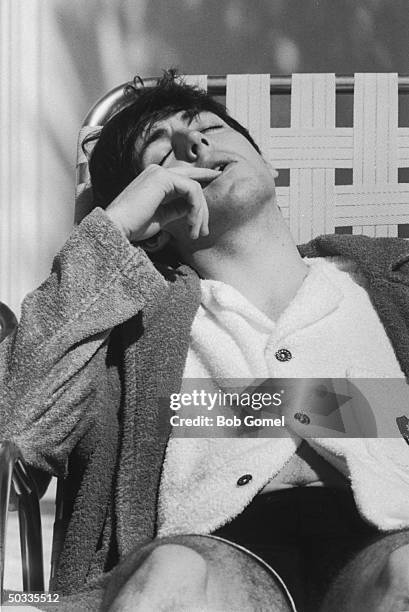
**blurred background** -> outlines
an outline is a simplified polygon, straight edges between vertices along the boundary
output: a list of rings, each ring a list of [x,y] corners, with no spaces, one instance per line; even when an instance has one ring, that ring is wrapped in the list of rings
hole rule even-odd
[[[66,238],[72,226],[76,144],[78,128],[91,105],[108,90],[138,74],[144,77],[160,75],[162,68],[176,66],[184,73],[213,75],[242,72],[285,74],[296,72],[333,72],[345,74],[361,71],[409,73],[409,13],[407,0],[69,0],[0,0],[1,47],[0,68],[2,81],[0,107],[1,133],[0,300],[8,303],[18,315],[22,297],[46,277],[54,255]]]

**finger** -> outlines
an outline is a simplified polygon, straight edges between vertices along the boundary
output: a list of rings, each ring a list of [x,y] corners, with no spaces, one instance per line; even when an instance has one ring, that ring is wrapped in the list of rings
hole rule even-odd
[[[209,212],[207,202],[203,192],[202,190],[203,196],[203,217],[201,233],[202,236],[206,236],[209,235]]]
[[[199,236],[202,222],[202,218],[201,209],[199,209],[196,213],[193,220],[190,220],[189,216],[188,218],[188,222],[189,234],[191,238],[191,239],[196,240]]]
[[[176,220],[181,218],[185,218],[189,233],[192,238],[195,239],[202,234],[203,218],[202,208],[195,210],[190,206],[187,200],[176,199],[162,205],[157,210],[155,216],[155,220],[159,225],[159,229],[163,229],[167,225]]]
[[[194,195],[194,203],[189,212],[188,217],[188,223],[190,227],[190,236],[194,241],[198,238],[201,233],[203,220],[203,206],[204,196],[200,186],[197,190],[197,194]]]
[[[195,229],[194,234],[195,238],[208,235],[209,232],[208,227],[209,215],[207,202],[202,188],[200,187],[198,190],[198,201],[200,201],[200,209],[195,218],[193,211],[193,221],[195,225]]]
[[[157,210],[154,217],[160,225],[160,229],[162,229],[167,225],[172,222],[178,219],[185,217],[189,214],[190,208],[188,202],[184,199],[178,198],[161,205]]]
[[[207,207],[206,201],[201,186],[197,181],[175,174],[173,182],[173,188],[177,194],[185,198],[189,206],[189,210],[187,214],[187,220],[191,228],[191,235],[194,239],[199,236],[202,225],[203,215],[202,211],[204,207]]]
[[[206,221],[207,205],[205,197],[202,190],[201,195],[202,202],[200,210],[200,224],[198,224],[197,229],[197,237],[207,235],[206,232]]]
[[[189,232],[192,239],[196,239],[201,235],[207,235],[208,231],[208,214],[207,203],[200,183],[185,174],[188,172],[197,176],[206,177],[207,182],[212,177],[219,176],[220,171],[216,171],[206,168],[183,167],[182,172],[173,172],[166,169],[160,169],[160,176],[165,196],[160,207],[156,212],[156,218],[164,225],[182,216],[186,216],[186,221],[189,227]],[[176,202],[181,198],[185,201],[186,209],[181,208]]]
[[[181,176],[185,176],[201,183],[207,184],[219,177],[222,173],[222,171],[209,168],[205,168],[197,167],[189,165],[182,165],[166,169],[167,171]]]
[[[207,236],[209,232],[208,231],[208,208],[206,199],[202,189],[202,195],[201,218],[201,222],[199,230],[199,236]]]

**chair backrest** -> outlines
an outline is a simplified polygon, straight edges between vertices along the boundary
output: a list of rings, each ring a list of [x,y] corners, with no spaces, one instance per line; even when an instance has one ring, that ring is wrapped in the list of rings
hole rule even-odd
[[[226,94],[226,104],[231,114],[248,128],[263,152],[265,158],[274,168],[289,170],[289,185],[277,188],[278,203],[296,241],[303,242],[322,233],[350,233],[374,236],[396,236],[409,237],[409,183],[400,182],[399,168],[409,168],[409,127],[398,127],[398,88],[405,94],[409,89],[409,78],[387,73],[364,73],[349,77],[337,77],[333,74],[295,74],[290,77],[272,77],[267,74],[255,75],[230,75],[226,77],[186,76],[186,80],[207,90],[212,94]],[[123,86],[119,86],[100,99],[87,116],[80,132],[79,144],[90,131],[94,131],[105,122],[110,115],[124,105]],[[78,146],[76,221],[80,220],[90,209],[86,156]],[[275,128],[270,126],[271,108],[271,93],[291,93],[291,122],[289,127]],[[336,127],[336,91],[353,93],[353,127]],[[349,169],[350,184],[335,184],[338,169]],[[144,83],[148,88],[155,83],[150,79]]]
[[[15,328],[17,324],[17,320],[14,314],[8,306],[2,302],[0,302],[0,342],[6,338]]]

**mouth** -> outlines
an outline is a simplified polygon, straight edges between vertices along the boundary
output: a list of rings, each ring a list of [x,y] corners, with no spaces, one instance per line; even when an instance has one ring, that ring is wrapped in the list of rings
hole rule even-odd
[[[217,161],[219,162],[215,162],[211,167],[212,169],[221,171],[222,173],[226,168],[226,167],[230,165],[232,162],[228,161]]]
[[[218,160],[208,166],[206,166],[210,169],[217,170],[223,173],[235,162],[231,160],[225,161],[220,161]],[[210,180],[203,181],[199,180],[199,181],[202,186],[203,189],[214,182],[218,181],[222,176],[222,174],[221,174],[216,177]]]

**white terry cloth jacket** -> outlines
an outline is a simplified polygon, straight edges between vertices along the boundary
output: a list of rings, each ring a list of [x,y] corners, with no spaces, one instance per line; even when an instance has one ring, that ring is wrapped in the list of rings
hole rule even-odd
[[[386,333],[352,264],[339,258],[328,259],[303,259],[310,267],[307,277],[292,302],[275,323],[232,287],[217,281],[202,281],[202,302],[193,324],[184,378],[207,378],[212,380],[215,391],[223,388],[223,380],[231,378],[380,378],[403,379],[398,399],[388,403],[389,387],[385,384],[385,403],[378,401],[377,424],[382,432],[382,418],[386,411],[392,411],[398,416],[408,413],[409,395],[404,384],[404,377]],[[287,415],[286,421],[292,425],[289,435],[280,439],[184,438],[171,437],[168,444],[161,480],[158,520],[158,536],[182,533],[209,533],[220,527],[242,511],[271,478],[275,476],[293,456],[304,434],[309,444],[326,460],[349,479],[359,512],[368,521],[384,531],[409,527],[409,449],[402,437],[388,438],[310,438],[308,428]],[[291,359],[280,362],[274,354],[283,347],[291,352]],[[252,475],[246,486],[238,486],[237,481],[242,475]]]

